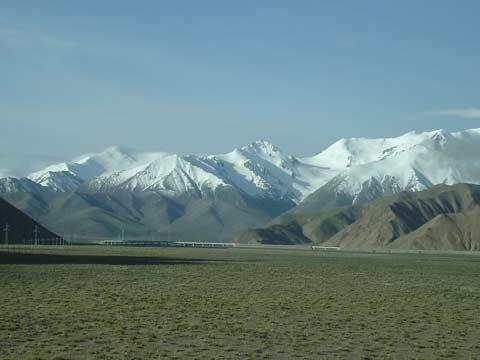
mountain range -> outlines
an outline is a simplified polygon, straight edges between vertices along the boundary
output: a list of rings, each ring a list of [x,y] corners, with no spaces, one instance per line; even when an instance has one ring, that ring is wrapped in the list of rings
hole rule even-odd
[[[325,246],[337,246],[345,248],[381,248],[435,250],[470,250],[480,251],[480,227],[478,223],[480,216],[480,186],[469,184],[436,185],[427,190],[416,192],[403,192],[385,197],[364,205],[356,205],[325,209],[315,212],[289,212],[278,217],[266,226],[248,231],[239,237],[238,242],[269,244],[317,244]]]
[[[342,139],[312,157],[299,157],[288,154],[267,141],[257,141],[224,154],[216,155],[178,155],[161,152],[143,152],[121,147],[112,147],[98,153],[85,154],[67,162],[57,163],[18,177],[7,177],[0,179],[0,193],[21,209],[58,232],[64,228],[73,232],[71,224],[75,224],[78,231],[89,233],[93,236],[111,236],[119,232],[121,226],[125,226],[132,236],[145,237],[167,232],[192,239],[200,235],[191,229],[202,227],[201,238],[212,238],[229,241],[246,229],[263,225],[286,211],[292,214],[308,213],[341,206],[361,206],[377,199],[404,191],[415,192],[428,189],[438,184],[480,183],[480,128],[451,133],[443,130],[422,133],[410,132],[395,138],[373,139],[360,138]]]
[[[288,199],[297,204],[320,188],[335,195],[333,201],[344,203],[370,201],[369,197],[376,197],[405,190],[412,191],[424,190],[435,184],[480,183],[480,160],[477,155],[480,150],[480,128],[452,133],[443,130],[421,133],[411,132],[395,138],[377,139],[356,138],[342,139],[312,157],[297,157],[287,154],[274,145],[266,141],[257,141],[224,154],[203,156],[191,155],[182,156],[160,152],[142,152],[121,147],[111,147],[99,153],[85,154],[71,161],[54,164],[20,178],[8,177],[0,179],[0,189],[2,193],[25,191],[44,191],[67,192],[79,189],[92,192],[131,191],[157,191],[173,196],[195,193],[201,195],[206,192],[211,192],[220,187],[232,187],[250,196],[275,199]]]
[[[265,141],[257,141],[226,154],[205,156],[188,155],[182,156],[160,152],[141,152],[120,147],[111,147],[102,152],[83,155],[71,161],[52,165],[21,178],[6,177],[0,180],[0,190],[4,193],[35,190],[34,185],[39,185],[35,191],[69,192],[79,190],[92,192],[133,191],[156,191],[172,196],[176,196],[194,193],[200,195],[214,191],[221,187],[230,187],[250,196],[277,199],[286,199],[297,202],[322,185],[339,171],[324,167],[307,158],[299,159],[284,153],[277,147]]]

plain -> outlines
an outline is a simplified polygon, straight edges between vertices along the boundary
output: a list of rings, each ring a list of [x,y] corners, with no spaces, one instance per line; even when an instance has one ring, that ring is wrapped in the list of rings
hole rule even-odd
[[[477,358],[480,354],[480,257],[472,255],[393,254],[329,252],[298,250],[133,248],[87,246],[79,247],[23,249],[15,254],[13,249],[0,251],[0,359],[71,359],[272,358],[281,359],[304,358]]]

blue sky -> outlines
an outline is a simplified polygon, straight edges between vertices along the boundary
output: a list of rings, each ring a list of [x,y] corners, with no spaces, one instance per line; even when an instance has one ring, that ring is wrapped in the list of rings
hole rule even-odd
[[[441,128],[452,130],[480,127],[480,86],[479,1],[280,1],[130,1],[110,0],[55,1],[1,0],[0,8],[0,152],[17,152],[67,157],[117,144],[142,149],[154,149],[182,153],[207,153],[224,152],[242,144],[261,138],[270,140],[287,151],[299,155],[315,153],[341,137],[378,137],[395,136],[411,130],[429,130]]]

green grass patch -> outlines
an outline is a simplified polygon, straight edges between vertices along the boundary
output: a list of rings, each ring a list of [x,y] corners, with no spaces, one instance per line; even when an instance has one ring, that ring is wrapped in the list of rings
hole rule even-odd
[[[71,248],[30,250],[20,257],[0,251],[0,359],[95,359],[250,358],[255,359],[332,358],[480,358],[480,257],[445,255],[326,253],[309,251],[230,249],[118,248],[110,247],[73,247]],[[58,256],[53,264],[47,263],[50,255]]]

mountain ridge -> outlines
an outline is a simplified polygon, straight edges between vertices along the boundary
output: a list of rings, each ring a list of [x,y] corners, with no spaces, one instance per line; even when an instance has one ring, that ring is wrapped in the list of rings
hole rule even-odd
[[[360,203],[401,191],[419,191],[441,183],[451,184],[463,182],[480,183],[480,160],[475,156],[480,150],[480,128],[450,133],[442,129],[429,132],[409,132],[398,137],[377,139],[359,138],[341,139],[312,157],[297,157],[285,153],[278,147],[265,140],[256,141],[224,154],[214,155],[178,155],[161,152],[143,152],[121,147],[110,147],[101,152],[82,155],[69,162],[57,163],[30,174],[26,177],[41,186],[43,191],[74,191],[79,188],[102,192],[121,190],[136,191],[161,191],[173,196],[195,192],[211,191],[220,186],[231,186],[248,195],[261,198],[289,199],[296,203],[302,202],[317,191],[327,190],[332,198],[338,195],[342,199],[339,203],[332,199],[334,205]],[[22,186],[8,188],[4,186],[0,191],[4,193],[18,191]]]

